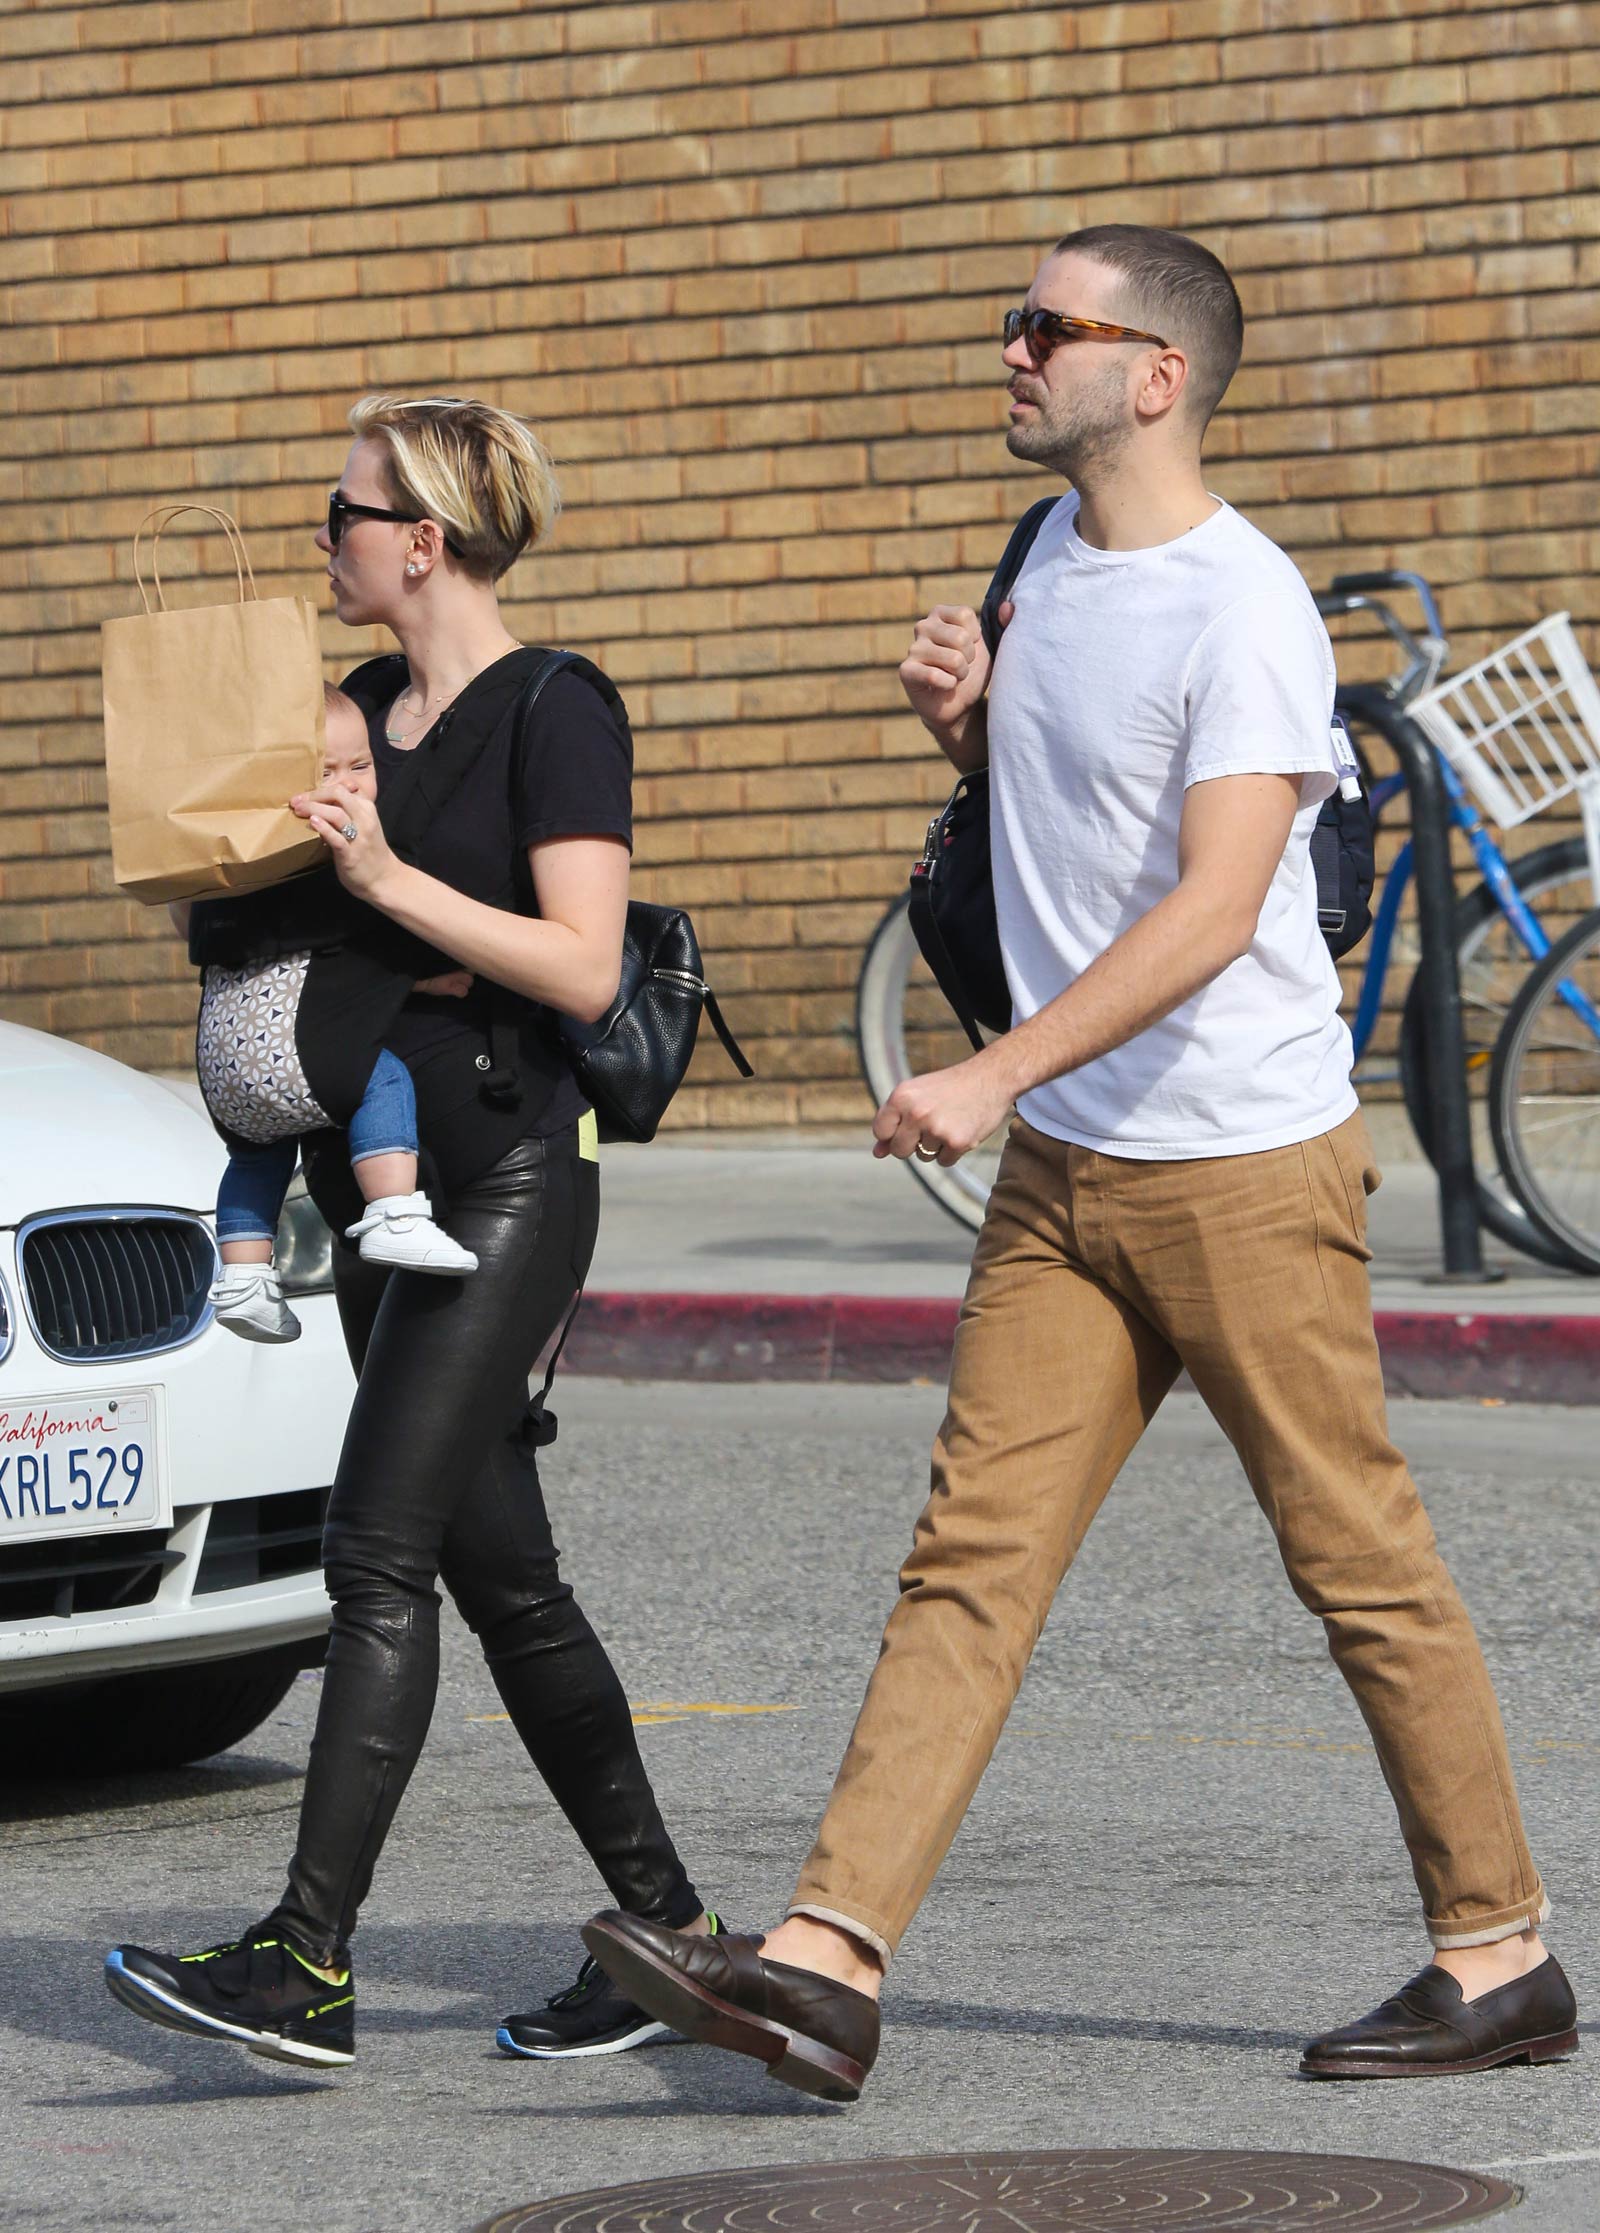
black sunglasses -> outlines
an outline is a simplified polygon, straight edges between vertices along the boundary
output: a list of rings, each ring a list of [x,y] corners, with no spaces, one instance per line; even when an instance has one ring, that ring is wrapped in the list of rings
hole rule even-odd
[[[1005,311],[1002,325],[1003,345],[1009,347],[1022,338],[1034,366],[1041,366],[1060,344],[1077,338],[1111,341],[1135,341],[1165,348],[1169,345],[1162,337],[1126,326],[1090,320],[1041,308]]]
[[[345,525],[350,519],[367,518],[418,525],[425,515],[413,515],[394,510],[349,502],[336,490],[329,494],[326,526],[330,547],[336,552],[340,546]],[[458,544],[449,535],[443,535],[444,547],[459,559],[464,555]]]

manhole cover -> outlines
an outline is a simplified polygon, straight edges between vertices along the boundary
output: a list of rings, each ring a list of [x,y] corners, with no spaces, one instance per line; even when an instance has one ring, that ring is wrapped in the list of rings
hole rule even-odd
[[[1326,2233],[1344,2226],[1371,2233],[1457,2226],[1485,2218],[1519,2201],[1520,2189],[1478,2174],[1367,2158],[1224,2151],[1085,2150],[943,2156],[716,2172],[573,2194],[506,2212],[477,2229],[477,2233],[762,2233],[1087,2233]]]

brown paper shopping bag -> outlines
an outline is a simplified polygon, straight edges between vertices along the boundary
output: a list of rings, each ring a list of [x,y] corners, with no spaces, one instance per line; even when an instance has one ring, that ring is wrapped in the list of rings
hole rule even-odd
[[[258,889],[301,873],[326,857],[320,841],[284,802],[320,781],[324,732],[323,691],[315,607],[304,598],[259,599],[240,531],[231,516],[208,506],[173,503],[149,514],[134,539],[134,570],[144,611],[102,624],[105,737],[114,878],[122,890],[147,903]],[[238,582],[238,601],[166,609],[159,571],[159,538],[175,517],[190,510],[209,514],[229,537]],[[154,522],[149,551],[155,606],[145,587],[141,541]]]

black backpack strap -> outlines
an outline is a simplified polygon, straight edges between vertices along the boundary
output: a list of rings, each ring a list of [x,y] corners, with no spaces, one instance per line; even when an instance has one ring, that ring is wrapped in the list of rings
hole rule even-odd
[[[393,652],[380,654],[363,662],[340,681],[338,688],[366,711],[369,703],[375,708],[387,693],[387,685],[400,679],[401,670],[410,675],[404,653]]]
[[[585,1284],[581,1282],[569,1308],[556,1344],[549,1358],[541,1389],[529,1405],[527,1415],[530,1438],[535,1449],[545,1448],[555,1441],[559,1429],[556,1415],[548,1411],[547,1405],[560,1359],[584,1298]]]
[[[541,693],[554,676],[570,667],[586,667],[589,663],[570,651],[559,649],[549,651],[521,690],[513,714],[513,741],[508,757],[508,813],[513,832],[512,877],[514,888],[526,897],[531,891],[531,876],[514,843],[516,818],[515,791],[526,724]],[[521,1082],[518,1061],[517,1009],[493,987],[489,1033],[489,1068],[482,1081],[481,1092],[500,1107],[515,1108],[521,1100]]]
[[[494,723],[480,728],[475,745],[451,749],[449,741],[457,716],[457,706],[446,707],[429,735],[406,752],[402,765],[392,772],[380,795],[379,816],[389,843],[399,857],[413,862],[422,836],[431,828],[481,759],[497,729]]]
[[[1006,602],[1024,563],[1045,521],[1061,498],[1051,497],[1034,504],[1016,524],[990,582],[979,611],[980,625],[985,643],[992,660],[1000,640],[999,607]]]
[[[1311,833],[1309,855],[1317,894],[1319,927],[1330,940],[1341,936],[1345,929],[1348,911],[1342,903],[1340,858],[1341,846],[1338,814],[1329,812],[1330,803],[1337,810],[1338,798],[1337,793],[1331,802],[1325,802]]]
[[[703,1008],[720,1042],[741,1076],[749,1078],[756,1074],[725,1021],[716,998],[709,985],[704,985]]]
[[[624,701],[609,677],[590,660],[567,649],[550,650],[526,683],[515,705],[512,749],[508,757],[509,810],[514,829],[516,820],[515,787],[520,769],[527,725],[537,700],[549,682],[560,672],[572,670],[591,685],[616,717],[631,745],[631,729]],[[512,867],[513,881],[524,897],[531,897],[531,877],[524,854],[514,849]]]
[[[1015,525],[982,600],[978,616],[985,645],[993,661],[1002,635],[998,609],[1005,603],[1046,519],[1061,499],[1052,496],[1034,503]],[[916,904],[914,887],[915,930],[919,946],[941,990],[975,1050],[981,1051],[986,1043],[977,1017],[967,996],[962,972],[948,948],[932,906]],[[929,858],[961,788],[961,784],[929,834]]]

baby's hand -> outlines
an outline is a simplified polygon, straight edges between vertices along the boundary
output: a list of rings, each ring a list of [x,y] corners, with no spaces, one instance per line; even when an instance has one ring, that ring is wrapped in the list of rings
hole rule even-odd
[[[475,980],[472,973],[462,968],[427,979],[417,981],[413,987],[416,992],[433,996],[462,998],[468,995]]]

